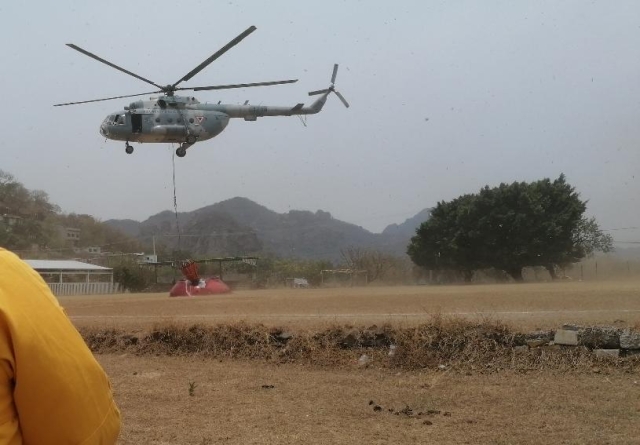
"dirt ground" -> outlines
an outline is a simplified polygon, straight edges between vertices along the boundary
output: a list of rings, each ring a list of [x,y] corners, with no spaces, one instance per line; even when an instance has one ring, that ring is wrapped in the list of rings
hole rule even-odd
[[[440,371],[401,373],[373,368],[363,369],[354,364],[351,369],[316,369],[295,365],[278,366],[264,363],[191,358],[100,355],[99,359],[111,377],[115,395],[123,416],[122,444],[319,444],[385,444],[389,443],[486,444],[636,444],[640,414],[640,376],[617,371],[590,372],[566,374],[552,372],[475,374]]]
[[[190,298],[170,298],[165,294],[133,294],[60,297],[60,301],[76,325],[111,326],[133,329],[149,327],[161,321],[214,324],[238,321],[259,322],[269,325],[315,328],[330,324],[364,324],[388,322],[397,325],[412,325],[427,321],[437,314],[477,319],[498,319],[518,329],[555,328],[564,323],[632,325],[640,323],[640,282],[564,282],[511,285],[363,287],[332,289],[313,289],[245,290],[226,295]]]
[[[582,444],[638,444],[637,428],[640,423],[640,374],[620,368],[582,369],[565,373],[555,369],[521,372],[506,370],[491,373],[439,370],[407,371],[356,364],[360,352],[353,350],[353,361],[339,366],[302,365],[298,363],[278,365],[260,360],[216,359],[187,355],[180,357],[160,355],[104,354],[97,357],[109,374],[124,419],[120,444],[300,444],[382,444],[390,443],[487,444],[528,444],[551,443]],[[542,284],[456,286],[373,287],[338,289],[236,291],[229,295],[201,298],[170,298],[165,294],[140,294],[64,297],[59,299],[76,325],[142,331],[161,322],[218,324],[238,321],[257,322],[292,329],[315,329],[330,325],[389,323],[397,327],[430,321],[435,314],[478,319],[499,319],[522,331],[538,328],[556,328],[564,323],[640,326],[640,282],[567,282]]]

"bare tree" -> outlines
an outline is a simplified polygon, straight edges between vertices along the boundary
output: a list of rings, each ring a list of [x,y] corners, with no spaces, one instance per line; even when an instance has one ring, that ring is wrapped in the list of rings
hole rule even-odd
[[[347,268],[354,270],[366,270],[369,283],[378,279],[383,279],[386,274],[394,263],[394,257],[390,255],[375,249],[363,248],[351,246],[341,250],[341,256]]]

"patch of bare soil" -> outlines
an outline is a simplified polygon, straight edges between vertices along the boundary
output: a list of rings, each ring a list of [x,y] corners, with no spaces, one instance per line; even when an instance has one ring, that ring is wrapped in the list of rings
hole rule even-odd
[[[351,351],[352,363],[338,368],[321,368],[297,364],[282,365],[260,361],[217,359],[194,356],[164,356],[120,354],[104,354],[97,357],[110,375],[116,399],[124,417],[120,444],[178,445],[231,444],[386,444],[390,443],[487,444],[530,444],[553,443],[576,444],[636,444],[640,418],[640,377],[637,372],[605,367],[600,372],[544,370],[524,373],[510,370],[490,373],[445,369],[404,371],[358,366],[356,351]]]

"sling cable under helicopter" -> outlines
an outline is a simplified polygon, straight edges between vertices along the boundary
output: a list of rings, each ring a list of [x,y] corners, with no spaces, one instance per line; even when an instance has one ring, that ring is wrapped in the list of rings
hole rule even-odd
[[[329,88],[309,92],[309,96],[320,95],[318,99],[309,106],[299,103],[294,106],[259,106],[249,105],[246,101],[244,105],[200,103],[194,96],[179,96],[174,93],[178,91],[202,91],[232,89],[263,86],[270,86],[295,83],[297,79],[261,82],[192,87],[178,87],[181,82],[189,80],[257,29],[255,26],[251,26],[173,84],[161,85],[125,69],[73,44],[66,44],[71,48],[102,63],[156,87],[155,91],[136,94],[57,104],[53,106],[75,105],[162,93],[164,96],[152,97],[148,100],[137,100],[124,107],[124,111],[114,112],[105,118],[100,127],[100,132],[105,138],[125,142],[125,151],[129,154],[134,153],[130,142],[147,143],[181,143],[175,152],[178,157],[185,157],[187,149],[197,142],[211,139],[219,134],[225,129],[232,118],[242,118],[246,121],[256,121],[258,117],[275,116],[303,116],[320,113],[330,93],[335,93],[345,107],[349,107],[349,102],[334,88],[339,65],[334,66]]]
[[[156,284],[157,282],[157,266],[171,266],[174,271],[179,270],[182,274],[183,278],[176,281],[174,276],[174,283],[169,293],[169,297],[190,297],[223,294],[231,292],[231,288],[222,280],[222,264],[225,262],[240,262],[256,267],[258,258],[253,256],[246,257],[232,257],[200,259],[196,260],[190,259],[178,259],[175,255],[173,260],[169,261],[158,262],[157,258],[153,264],[156,269]],[[173,199],[177,238],[178,236],[177,252],[182,252],[182,233],[180,223],[177,200],[176,185],[176,174],[175,153],[172,153],[172,162]],[[219,275],[215,276],[203,277],[199,272],[199,268],[198,264],[207,263],[217,262],[219,266]],[[155,251],[155,239],[154,241],[154,253]]]

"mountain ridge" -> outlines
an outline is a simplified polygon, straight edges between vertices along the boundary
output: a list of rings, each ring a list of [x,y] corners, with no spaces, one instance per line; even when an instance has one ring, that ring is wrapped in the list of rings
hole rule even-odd
[[[341,250],[351,246],[375,249],[397,255],[405,255],[407,245],[424,215],[428,215],[427,208],[400,224],[391,224],[381,233],[373,233],[357,225],[336,219],[327,211],[291,210],[285,213],[278,213],[245,197],[235,197],[188,212],[178,213],[181,237],[175,236],[178,232],[174,212],[167,210],[158,213],[140,222],[129,219],[103,221],[107,224],[141,240],[155,237],[168,247],[186,249],[197,255],[237,255],[260,254],[307,259],[340,260]],[[182,244],[178,247],[178,238],[182,238]]]

